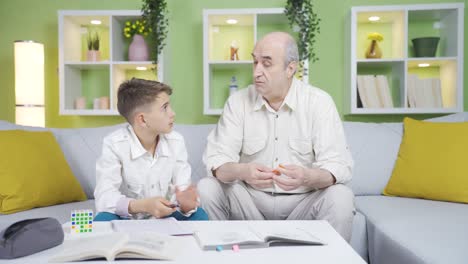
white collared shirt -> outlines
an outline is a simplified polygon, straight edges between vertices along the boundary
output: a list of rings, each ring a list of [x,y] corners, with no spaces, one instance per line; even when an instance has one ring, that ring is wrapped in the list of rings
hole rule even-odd
[[[262,164],[271,168],[276,168],[281,164],[294,164],[309,168],[319,168],[327,170],[334,175],[337,183],[347,183],[351,178],[353,163],[346,141],[341,121],[332,98],[324,91],[304,83],[294,78],[288,93],[278,111],[273,110],[266,101],[255,89],[254,84],[230,96],[226,104],[222,115],[215,129],[209,134],[207,146],[204,154],[203,159],[208,170],[213,170],[228,162],[248,163],[252,162]],[[291,191],[285,191],[276,185],[271,188],[261,189],[264,191],[286,193],[303,193],[311,190],[303,186]]]
[[[128,199],[139,199],[159,196],[175,202],[175,186],[188,186],[191,182],[191,169],[187,159],[187,153],[183,137],[176,132],[161,135],[154,154],[150,153],[142,146],[132,127],[129,125],[112,133],[104,138],[102,153],[96,164],[96,186],[94,194],[97,212],[111,212],[125,217],[128,212]],[[118,203],[126,204],[127,208],[119,209]]]

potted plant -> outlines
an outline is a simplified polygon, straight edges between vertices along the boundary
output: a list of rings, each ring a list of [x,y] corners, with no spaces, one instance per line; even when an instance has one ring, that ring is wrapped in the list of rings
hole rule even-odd
[[[150,53],[150,57],[154,64],[158,64],[158,58],[162,51],[165,45],[165,40],[167,36],[168,30],[168,13],[167,4],[165,0],[143,0],[143,4],[142,8],[143,18],[146,20],[150,30],[149,33],[149,40],[151,49]]]
[[[144,37],[148,36],[151,31],[150,27],[147,25],[147,21],[144,19],[138,19],[140,20],[126,21],[123,34],[127,38],[132,38],[132,41],[129,46],[128,53],[128,61],[149,61],[149,55],[148,46],[146,42]]]
[[[320,22],[321,20],[314,11],[311,0],[287,0],[285,8],[285,14],[287,17],[290,25],[294,32],[298,33],[297,40],[300,60],[299,69],[299,77],[301,78],[308,75],[308,60],[313,63],[319,59],[315,51],[315,47],[314,47],[317,37],[320,32]]]
[[[100,38],[97,32],[96,31],[93,35],[91,32],[88,32],[87,41],[87,49],[88,47],[87,56],[87,60],[90,61],[99,61],[100,59],[100,50],[99,52],[100,44]]]

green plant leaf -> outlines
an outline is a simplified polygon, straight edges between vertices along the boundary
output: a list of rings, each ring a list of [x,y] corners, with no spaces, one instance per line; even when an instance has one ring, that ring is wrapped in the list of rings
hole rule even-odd
[[[299,30],[297,34],[299,54],[301,61],[308,59],[313,63],[319,59],[315,52],[315,48],[314,46],[317,37],[320,32],[320,22],[321,20],[318,16],[314,11],[312,1],[310,0],[287,0],[285,8],[285,14],[292,29],[295,25],[299,27]]]
[[[143,0],[143,4],[142,9],[143,17],[146,21],[151,30],[149,33],[149,40],[151,52],[151,56],[153,63],[158,64],[158,57],[161,53],[165,45],[165,40],[167,36],[168,30],[168,13],[167,4],[165,0]]]

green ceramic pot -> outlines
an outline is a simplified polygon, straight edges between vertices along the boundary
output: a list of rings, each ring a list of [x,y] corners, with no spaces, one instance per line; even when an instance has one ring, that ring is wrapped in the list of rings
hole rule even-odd
[[[420,37],[422,38],[418,38],[412,39],[415,57],[435,57],[436,52],[437,48],[440,38],[438,37]]]

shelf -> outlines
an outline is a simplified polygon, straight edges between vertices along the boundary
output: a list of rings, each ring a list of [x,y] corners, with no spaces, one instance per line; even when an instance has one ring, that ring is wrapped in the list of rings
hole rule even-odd
[[[405,31],[404,23],[405,19],[405,14],[404,10],[393,10],[389,11],[377,11],[367,12],[365,11],[357,13],[357,27],[356,38],[357,42],[356,49],[357,59],[365,59],[365,53],[369,45],[368,34],[370,33],[377,32],[383,35],[384,39],[378,44],[382,51],[383,59],[400,58],[404,57],[403,43],[405,43],[404,33]],[[380,17],[380,21],[373,22],[369,21],[369,18],[374,16]]]
[[[401,58],[396,58],[394,59],[359,59],[355,61],[358,63],[367,63],[371,64],[373,63],[377,64],[384,63],[401,62],[402,62],[405,60]]]
[[[421,59],[417,60],[412,60],[408,62],[408,79],[411,76],[416,76],[420,80],[434,79],[441,84],[436,85],[440,86],[442,101],[442,108],[456,108],[457,102],[457,87],[459,86],[457,83],[457,63],[456,59],[436,60],[432,60]],[[425,67],[418,66],[422,63],[429,64],[429,66]]]
[[[447,9],[423,10],[412,10],[408,11],[408,57],[414,57],[414,51],[412,41],[413,38],[428,37],[441,37],[437,49],[435,57],[453,56],[457,56],[457,46],[459,43],[459,37],[458,32],[460,31],[460,27],[458,24],[457,9],[453,8]]]
[[[237,64],[242,65],[247,64],[251,64],[253,63],[252,59],[250,60],[241,60],[237,61],[223,60],[212,60],[208,62],[209,64],[213,65],[217,64],[222,65],[233,65]]]
[[[350,69],[348,77],[350,84],[347,94],[350,98],[345,104],[349,114],[409,114],[450,113],[463,111],[463,34],[462,29],[464,3],[449,4],[400,5],[396,6],[360,6],[351,8],[349,42],[350,40]],[[440,37],[440,43],[434,57],[415,57],[411,39],[418,37],[434,37]],[[383,56],[378,59],[365,59],[365,52],[370,42],[367,38],[367,33],[376,32],[383,34],[384,40],[378,43],[382,50]],[[386,94],[390,96],[393,106],[388,108],[384,102],[388,98]],[[381,19],[373,22],[368,19],[374,15]],[[361,98],[359,91],[363,92],[365,98]],[[382,81],[385,77],[385,81],[382,89]],[[367,102],[361,105],[362,99]],[[368,98],[373,98],[371,104]]]
[[[92,116],[112,116],[119,115],[118,111],[116,110],[110,110],[90,109],[84,109],[76,110],[78,109],[75,109],[71,110],[64,110],[64,115],[73,115]]]
[[[238,48],[238,60],[247,60],[251,58],[251,47],[253,47],[254,41],[254,24],[255,16],[248,14],[243,15],[241,14],[233,14],[227,15],[223,14],[221,15],[215,15],[208,17],[208,26],[209,38],[208,42],[209,58],[211,60],[230,60],[231,46],[233,45]],[[229,21],[233,21],[237,22],[234,24],[229,24]]]
[[[356,109],[355,113],[353,114],[375,115],[400,114],[438,114],[459,112],[458,109],[454,108],[441,109],[439,108],[417,108],[419,109],[408,108],[404,107],[406,108],[394,108],[390,109],[384,108],[370,108],[372,109],[360,108]]]
[[[410,63],[414,61],[421,62],[430,62],[439,63],[439,61],[443,62],[444,61],[456,61],[457,59],[457,57],[417,57],[413,58],[408,58],[408,63]]]
[[[163,81],[163,56],[160,56],[159,64],[155,72],[155,66],[151,61],[128,61],[128,47],[132,39],[124,38],[123,31],[126,21],[141,19],[141,10],[61,10],[58,12],[59,20],[59,71],[60,93],[60,115],[119,115],[116,107],[118,86],[123,82],[134,77],[155,80]],[[88,32],[98,33],[100,37],[100,58],[96,61],[88,61],[87,50],[87,42]],[[91,24],[92,19],[101,21],[100,25]],[[137,67],[146,67],[146,70],[137,70]],[[101,100],[102,104],[96,104],[95,100]],[[84,109],[81,109],[84,101]]]
[[[83,70],[88,69],[104,69],[109,67],[110,63],[109,61],[100,61],[98,62],[66,62],[65,65],[67,67],[79,69]]]
[[[231,79],[235,75],[239,89],[245,88],[252,83],[252,63],[246,64],[238,64],[234,63],[232,64],[211,64],[209,69],[210,77],[211,88],[210,93],[210,100],[209,105],[211,109],[223,109],[224,104],[229,96],[229,87]]]
[[[203,53],[204,91],[204,106],[203,113],[206,115],[221,115],[223,107],[229,95],[229,88],[231,77],[236,76],[238,87],[241,89],[246,87],[252,83],[253,63],[251,54],[254,47],[255,42],[267,33],[274,31],[282,31],[291,32],[287,19],[282,8],[275,8],[265,9],[207,9],[203,10],[203,45],[204,49]],[[230,47],[234,40],[239,49],[238,52],[239,60],[231,60]],[[237,24],[227,24],[228,19],[233,19],[237,20]]]

